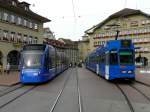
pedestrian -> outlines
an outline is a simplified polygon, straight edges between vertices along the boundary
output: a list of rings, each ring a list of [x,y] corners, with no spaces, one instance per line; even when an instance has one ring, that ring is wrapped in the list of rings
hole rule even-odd
[[[69,66],[72,67],[72,63],[71,62]]]
[[[76,65],[76,61],[74,64],[75,68],[77,64]]]
[[[7,74],[9,74],[10,70],[10,64],[8,63],[7,62],[6,69]]]
[[[2,75],[3,71],[3,67],[1,63],[0,65],[0,72]]]

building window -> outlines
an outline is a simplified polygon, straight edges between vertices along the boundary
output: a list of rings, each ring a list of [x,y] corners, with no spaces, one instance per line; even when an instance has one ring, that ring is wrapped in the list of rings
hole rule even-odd
[[[8,15],[9,17],[8,13],[4,13],[3,15],[3,19],[4,21],[8,21],[9,19]]]
[[[24,19],[23,25],[26,27],[27,25],[27,20]]]
[[[3,36],[1,28],[0,31],[0,40],[3,40]]]
[[[27,21],[27,27],[30,28],[30,23],[31,22]]]
[[[132,21],[130,24],[131,27],[135,27],[138,26],[138,21]]]
[[[32,36],[29,36],[29,44],[32,44],[33,43],[33,39]]]
[[[29,7],[25,6],[24,8],[27,12],[29,9]]]
[[[23,40],[24,43],[27,43],[28,39],[27,41],[27,35],[24,35]]]
[[[143,20],[142,23],[142,25],[145,25],[145,20]]]
[[[149,25],[150,24],[150,20],[144,20],[140,23],[143,25]]]
[[[14,6],[18,6],[17,5],[15,1],[12,1],[12,5]]]
[[[0,20],[2,20],[2,12],[0,12]]]
[[[10,16],[10,21],[11,23],[15,23],[15,16],[13,15]]]
[[[17,42],[21,42],[21,35],[22,37],[21,33],[18,33],[17,38]]]
[[[9,36],[8,38],[8,32],[9,31],[5,30],[3,32],[3,40],[8,40]]]
[[[105,30],[109,30],[111,28],[109,26],[105,26],[104,29]]]
[[[37,44],[38,40],[37,36],[36,38],[35,36],[34,43]]]
[[[21,25],[21,20],[23,20],[19,17],[18,16],[17,23],[19,25]]]
[[[10,37],[11,39],[9,40],[14,41],[15,37],[15,32],[11,32]]]
[[[29,28],[33,28],[33,26],[32,22],[29,22]]]
[[[26,42],[28,45],[29,43],[29,37],[27,35]]]
[[[150,20],[146,20],[146,24],[150,24]]]
[[[38,24],[35,23],[34,25],[34,29],[37,30],[38,28]]]

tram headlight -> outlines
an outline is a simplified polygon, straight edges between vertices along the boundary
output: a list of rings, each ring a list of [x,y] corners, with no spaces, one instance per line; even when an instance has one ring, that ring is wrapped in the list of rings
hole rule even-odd
[[[127,73],[127,71],[123,71],[125,70],[121,71],[121,73]]]
[[[132,74],[134,72],[131,70],[127,72],[130,74]]]

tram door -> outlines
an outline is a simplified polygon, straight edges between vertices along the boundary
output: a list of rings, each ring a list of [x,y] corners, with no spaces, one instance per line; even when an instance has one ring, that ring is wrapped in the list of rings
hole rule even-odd
[[[109,74],[110,76],[109,71],[109,52],[106,52],[105,59],[105,77],[108,81],[109,79]]]

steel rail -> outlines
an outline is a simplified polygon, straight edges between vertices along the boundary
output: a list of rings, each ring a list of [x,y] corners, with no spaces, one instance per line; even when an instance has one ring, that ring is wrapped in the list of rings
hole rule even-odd
[[[136,87],[132,85],[128,85],[131,87],[141,94],[143,96],[150,102],[150,98],[146,95],[139,89]]]
[[[69,72],[67,77],[68,78],[66,78],[62,88],[59,92],[56,98],[52,107],[49,112],[53,112],[54,111],[57,104],[60,98],[60,97],[62,94],[64,90],[64,88],[65,88],[68,81],[70,77],[70,76]]]
[[[1,91],[0,92],[0,97],[4,96],[19,89],[24,87],[25,86],[20,84],[18,85],[17,85],[4,89]],[[16,88],[16,86],[17,86],[17,87]]]
[[[115,84],[116,86],[121,92],[125,98],[129,107],[131,112],[135,112],[134,108],[133,108],[132,104],[129,99],[128,97],[121,87],[117,84]]]
[[[76,69],[76,73],[77,85],[78,97],[79,110],[79,112],[82,112],[83,109],[82,108],[81,95],[79,84],[79,81],[77,67]]]
[[[11,103],[16,100],[22,96],[26,94],[38,86],[33,86],[33,87],[18,95],[14,98],[5,103],[1,105],[0,104],[0,109],[1,109]]]
[[[150,85],[140,81],[135,80],[135,82],[141,84],[145,86],[150,87]]]

